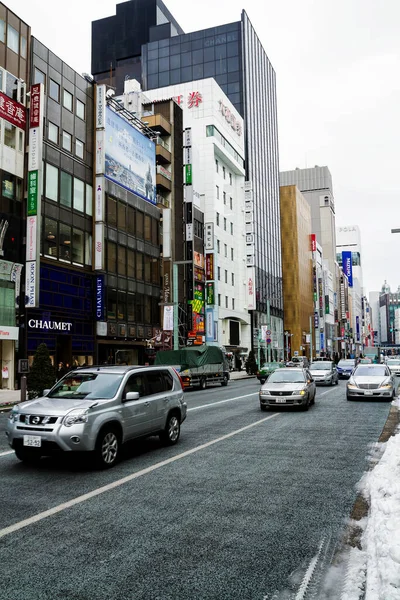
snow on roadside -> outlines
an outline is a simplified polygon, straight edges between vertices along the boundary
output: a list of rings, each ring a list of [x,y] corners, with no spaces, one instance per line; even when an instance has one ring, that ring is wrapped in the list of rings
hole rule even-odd
[[[369,512],[362,538],[362,551],[352,547],[349,553],[344,585],[342,591],[341,600],[400,600],[400,428],[395,435],[391,437],[385,445],[385,451],[376,466],[364,476],[360,483],[360,491],[369,504]],[[400,399],[396,398],[391,404],[400,409]]]

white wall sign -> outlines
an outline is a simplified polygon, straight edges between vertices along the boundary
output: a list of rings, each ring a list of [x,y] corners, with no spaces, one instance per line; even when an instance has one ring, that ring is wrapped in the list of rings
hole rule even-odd
[[[41,150],[42,144],[40,143],[41,139],[41,128],[34,128],[29,130],[29,149],[28,166],[28,170],[31,171],[38,170],[41,165],[42,158],[42,154]]]
[[[26,262],[25,288],[26,292],[25,305],[26,307],[31,308],[36,306],[36,261]]]
[[[107,322],[98,321],[97,323],[96,321],[96,332],[98,336],[107,336]]]
[[[163,326],[163,330],[166,331],[173,331],[174,327],[173,328],[174,312],[174,308],[172,305],[171,305],[164,306]]]
[[[247,310],[255,310],[256,306],[255,285],[255,271],[254,267],[252,267],[247,269],[247,281],[246,285],[247,293]]]
[[[95,270],[103,270],[104,245],[104,223],[95,223]]]
[[[214,248],[214,223],[205,223],[205,235],[204,233],[205,241],[205,249],[208,250],[213,250]]]
[[[193,186],[189,185],[191,186],[185,186],[184,189],[184,202],[193,202]]]
[[[96,174],[104,174],[105,168],[105,150],[104,135],[104,131],[98,130],[96,133]]]
[[[232,129],[240,136],[242,135],[242,127],[240,123],[237,119],[236,117],[230,109],[220,100],[218,104],[219,104],[219,109],[222,114],[227,122],[231,125]]]
[[[244,184],[244,188],[245,192],[252,190],[252,182],[250,181],[245,181]]]
[[[187,223],[186,226],[186,241],[193,241],[193,223]]]
[[[32,216],[27,218],[27,228],[26,251],[26,261],[32,261],[36,260],[37,242],[37,216]]]
[[[186,128],[184,131],[184,146],[188,147],[192,145],[192,133],[191,128]]]
[[[184,164],[192,164],[192,151],[191,147],[185,147],[184,150]]]
[[[13,340],[18,340],[19,329],[18,327],[0,326],[0,339]]]
[[[96,128],[101,129],[105,129],[105,103],[106,85],[97,85],[96,88]]]
[[[104,185],[104,177],[100,176],[96,176],[95,205],[95,221],[104,221],[105,216],[104,213],[105,200]]]

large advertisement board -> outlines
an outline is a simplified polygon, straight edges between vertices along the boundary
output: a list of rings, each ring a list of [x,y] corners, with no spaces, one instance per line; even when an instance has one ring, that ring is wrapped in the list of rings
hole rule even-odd
[[[155,144],[123,119],[107,107],[106,112],[106,120],[105,169],[105,177],[150,202],[156,205],[156,169]]]

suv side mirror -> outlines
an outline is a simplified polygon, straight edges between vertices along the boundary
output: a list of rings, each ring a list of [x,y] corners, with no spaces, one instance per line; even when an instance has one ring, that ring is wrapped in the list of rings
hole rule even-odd
[[[47,389],[43,390],[43,396],[47,396],[50,391],[50,389]]]
[[[122,401],[125,402],[131,401],[138,400],[140,396],[139,397],[139,392],[127,392],[125,398],[124,397]]]

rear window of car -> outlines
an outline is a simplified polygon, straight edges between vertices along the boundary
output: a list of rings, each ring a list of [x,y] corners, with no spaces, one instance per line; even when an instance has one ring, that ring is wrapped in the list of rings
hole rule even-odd
[[[338,364],[339,367],[354,367],[355,365],[355,361],[353,360],[340,360]]]
[[[325,362],[319,361],[321,362],[312,363],[310,367],[310,370],[330,370],[332,367],[332,363],[330,362]]]
[[[387,368],[384,366],[374,366],[362,365],[357,367],[354,373],[354,377],[363,376],[377,376],[382,377],[389,374]]]

